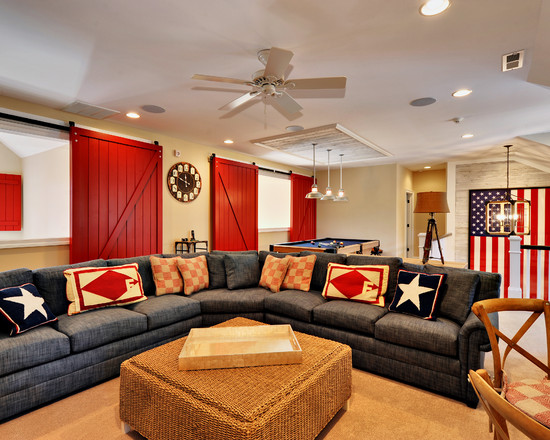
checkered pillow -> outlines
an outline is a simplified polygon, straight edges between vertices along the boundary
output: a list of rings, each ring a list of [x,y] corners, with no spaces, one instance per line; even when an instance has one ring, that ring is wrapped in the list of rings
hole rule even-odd
[[[188,259],[178,258],[177,261],[177,266],[183,278],[184,288],[184,294],[189,295],[193,293],[209,287],[209,277],[206,257],[202,255],[197,257]]]
[[[353,266],[343,265],[329,262],[328,266],[326,283],[323,292],[324,298],[340,299],[344,299],[376,305],[384,307],[385,303],[384,295],[387,290],[389,274],[389,266],[383,265],[373,265]]]
[[[178,293],[183,291],[184,284],[179,269],[178,271],[177,260],[181,259],[180,257],[166,258],[162,258],[151,256],[150,257],[151,266],[156,287],[156,295],[158,296],[171,293]]]
[[[517,408],[542,424],[550,428],[550,379],[545,379],[539,380],[527,379],[509,384],[505,374],[504,379],[503,395],[505,395],[505,399]]]
[[[289,265],[290,257],[288,256],[282,259],[269,255],[266,258],[262,271],[259,286],[267,288],[273,292],[279,292]]]
[[[314,267],[316,259],[316,255],[309,255],[301,257],[286,256],[290,259],[290,263],[282,285],[282,289],[292,289],[305,291],[309,291]]]

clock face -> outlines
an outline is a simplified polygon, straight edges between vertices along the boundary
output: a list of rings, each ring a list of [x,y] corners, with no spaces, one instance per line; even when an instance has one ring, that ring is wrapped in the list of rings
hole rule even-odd
[[[173,165],[168,172],[167,177],[167,183],[170,194],[177,200],[184,203],[193,201],[199,196],[202,185],[201,178],[199,172],[192,164],[185,162],[181,162]]]

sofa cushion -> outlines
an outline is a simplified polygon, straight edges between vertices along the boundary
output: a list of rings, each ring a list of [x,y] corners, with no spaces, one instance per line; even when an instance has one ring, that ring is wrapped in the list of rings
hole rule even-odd
[[[49,326],[42,326],[21,334],[16,337],[10,337],[6,334],[0,334],[0,377],[11,373],[62,358],[70,354],[70,347],[69,338],[64,334],[55,330]]]
[[[132,311],[146,315],[148,330],[163,327],[178,322],[183,321],[201,314],[200,302],[180,295],[168,294],[160,296],[151,297],[146,301],[141,302],[130,305],[127,308]]]
[[[374,335],[375,325],[376,321],[389,312],[386,308],[373,305],[342,300],[332,300],[313,308],[313,322],[329,327],[334,327],[353,331],[369,335]]]
[[[171,293],[178,293],[183,291],[184,283],[180,272],[177,265],[178,257],[166,258],[151,256],[150,259],[150,265],[155,286],[155,295],[158,296]]]
[[[202,314],[245,313],[260,312],[264,312],[264,300],[274,294],[269,291],[260,287],[232,290],[224,289],[206,290],[190,295],[188,298],[199,301]]]
[[[34,328],[57,320],[56,316],[52,313],[42,297],[39,294],[35,286],[31,283],[27,283],[16,287],[8,287],[0,290],[0,320],[9,327],[9,333],[11,337]]]
[[[377,340],[443,355],[454,357],[458,357],[458,337],[460,329],[459,325],[453,321],[445,318],[439,318],[435,321],[429,320],[424,320],[414,316],[398,313],[388,313],[375,322],[375,336]]]
[[[286,290],[296,290],[309,291],[310,289],[315,263],[317,256],[315,255],[310,255],[301,257],[293,256],[288,256],[290,261],[289,266],[282,284],[282,288]]]
[[[385,306],[384,295],[387,290],[389,271],[389,266],[378,265],[352,266],[329,263],[327,275],[327,279],[323,293],[324,298],[343,299],[347,299],[358,302],[367,303],[383,307]]]
[[[67,314],[72,315],[103,307],[120,306],[146,300],[143,290],[141,278],[138,272],[138,266],[136,262],[128,265],[101,268],[89,267],[67,269],[64,273],[67,280],[67,298],[70,302]]]
[[[321,252],[301,251],[300,256],[316,255],[316,259],[312,276],[310,287],[311,290],[322,292],[325,284],[327,273],[328,263],[332,262],[340,264],[346,264],[346,254],[338,254]]]
[[[304,322],[313,322],[313,309],[318,306],[327,302],[320,293],[311,291],[307,292],[291,290],[286,290],[266,297],[265,302],[265,310],[274,313],[291,317]]]
[[[256,254],[228,254],[224,255],[224,262],[226,275],[227,287],[230,289],[239,289],[249,287],[258,286],[260,276],[258,255]]]
[[[480,276],[480,281],[477,287],[473,302],[484,300],[484,299],[497,298],[500,296],[500,292],[502,276],[498,273],[485,272],[479,271],[472,271]]]
[[[209,287],[209,276],[206,257],[202,255],[193,258],[184,259],[180,258],[176,260],[177,267],[183,279],[184,286],[183,290],[185,295],[189,295]]]
[[[70,265],[57,266],[33,270],[33,282],[53,313],[58,316],[67,313],[69,304],[66,295],[66,287],[67,281],[64,275],[64,271],[68,269],[82,267],[107,267],[107,261],[99,259]]]
[[[26,268],[21,268],[19,269],[9,270],[0,272],[0,289],[10,287],[22,285],[28,283],[33,283],[33,274],[31,270]]]
[[[151,266],[150,257],[152,256],[157,257],[161,257],[160,253],[159,254],[149,255],[135,257],[108,259],[106,264],[109,266],[118,266],[135,263],[138,263],[138,271],[141,277],[145,295],[154,297],[156,289]]]
[[[58,330],[69,337],[72,353],[80,352],[104,345],[109,343],[145,332],[148,324],[146,315],[132,311],[122,307],[112,307],[93,310],[89,312],[75,315],[62,315],[58,317]]]
[[[264,287],[274,292],[279,292],[288,268],[290,260],[288,256],[282,259],[268,255],[264,263],[261,273],[259,284],[260,287]]]
[[[351,254],[353,255],[348,255],[347,262],[348,265],[386,265],[390,267],[387,292],[385,295],[385,299],[387,303],[391,303],[397,284],[397,278],[399,270],[402,266],[403,262],[401,258],[395,257],[369,256],[365,255]]]
[[[224,288],[227,287],[224,259],[224,254],[209,254],[206,255],[208,271],[209,275],[209,288],[212,289]]]
[[[389,307],[389,311],[411,314],[429,320],[436,318],[438,302],[440,298],[440,292],[446,276],[445,274],[429,274],[400,270],[398,276],[398,283],[393,300]]]
[[[442,295],[439,307],[439,315],[453,320],[462,325],[466,320],[470,312],[480,277],[477,273],[464,269],[448,267],[438,267],[427,264],[425,267],[427,273],[435,274],[440,273],[446,274],[446,279],[442,291]]]

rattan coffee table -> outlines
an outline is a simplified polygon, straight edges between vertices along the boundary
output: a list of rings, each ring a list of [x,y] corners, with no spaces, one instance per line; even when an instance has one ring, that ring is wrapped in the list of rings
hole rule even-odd
[[[120,399],[120,417],[126,429],[134,429],[149,440],[190,440],[211,439],[220,440],[275,439],[280,440],[295,439],[299,440],[314,439],[341,408],[345,407],[351,395],[351,374],[352,364],[350,347],[333,341],[295,332],[303,352],[302,363],[296,364],[193,371],[178,371],[178,358],[186,338],[177,340],[138,355],[124,362],[121,366]],[[243,318],[236,318],[215,327],[261,325],[261,323]]]

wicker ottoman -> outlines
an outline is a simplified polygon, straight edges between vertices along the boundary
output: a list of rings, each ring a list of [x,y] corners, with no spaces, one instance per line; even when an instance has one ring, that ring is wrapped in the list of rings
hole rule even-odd
[[[239,440],[248,439],[314,439],[341,408],[345,406],[351,395],[351,375],[352,363],[350,346],[296,332],[296,336],[303,350],[303,362],[299,364],[196,371],[178,371],[178,356],[186,338],[169,343],[136,356],[124,362],[121,367],[120,400],[120,417],[122,422],[150,440],[197,439]],[[216,326],[242,326],[263,324],[243,318],[236,318]]]

